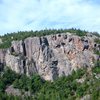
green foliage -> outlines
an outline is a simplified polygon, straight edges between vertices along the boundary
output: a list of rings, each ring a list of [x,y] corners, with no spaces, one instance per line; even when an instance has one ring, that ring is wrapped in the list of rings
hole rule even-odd
[[[19,77],[19,75],[9,69],[4,70],[6,71],[0,73],[0,91],[4,91],[7,85],[8,85],[12,84],[15,79]]]
[[[2,80],[0,80],[0,92],[3,92],[5,90],[6,86]]]
[[[26,91],[30,90],[29,89],[29,84],[30,80],[29,77],[25,76],[27,75],[22,75],[20,78],[15,80],[13,84],[13,85],[15,88],[24,89]]]
[[[95,54],[100,55],[100,51],[95,49],[94,52]]]
[[[3,43],[1,45],[0,43],[0,48],[4,48],[2,49],[6,48],[9,48],[11,46],[11,42],[14,40],[23,40],[28,37],[32,37],[37,36],[39,37],[47,35],[56,34],[64,33],[68,32],[73,33],[79,36],[83,36],[86,35],[87,32],[79,29],[75,29],[74,28],[70,29],[57,29],[59,30],[55,29],[50,30],[52,29],[45,30],[35,31],[28,31],[20,32],[22,31],[15,33],[5,34],[4,36],[0,36],[1,40],[2,38]]]
[[[98,37],[100,37],[100,34],[97,32],[93,32],[92,34]]]
[[[44,82],[40,77],[39,75],[34,75],[30,78],[25,75],[23,75],[18,79],[16,79],[13,83],[14,88],[24,89],[26,91],[30,91],[34,93],[42,88],[43,82]]]
[[[89,87],[87,83],[84,82],[83,84],[79,84],[79,86],[77,88],[76,93],[78,97],[81,97],[85,95],[85,93]]]
[[[79,69],[76,71],[73,70],[72,74],[73,78],[74,79],[78,79],[82,77],[86,72],[86,71],[85,67],[84,69]]]
[[[100,66],[96,66],[97,67],[93,67],[92,70],[93,72],[99,74],[100,72]],[[100,65],[100,61],[98,62],[99,64]]]
[[[87,32],[85,31],[83,31],[79,29],[76,31],[76,35],[81,36],[86,36]]]
[[[4,82],[6,85],[11,84],[12,84],[12,83],[15,79],[19,77],[19,75],[12,71],[13,70],[8,69],[6,70],[5,70],[1,78],[2,78]]]
[[[100,38],[95,38],[94,41],[95,42],[98,44],[100,44]]]
[[[32,96],[27,96],[21,97],[23,96],[18,96],[10,95],[9,93],[9,95],[6,93],[0,92],[0,100],[34,100]]]
[[[44,81],[41,79],[39,75],[33,75],[31,79],[31,86],[30,84],[31,88],[30,86],[32,92],[34,92],[35,94],[35,92],[40,90],[41,89],[43,84],[44,84]]]
[[[0,43],[0,48],[4,48],[3,49],[7,48],[11,46],[11,41],[7,41],[3,42],[1,45]]]
[[[76,80],[76,79],[81,78],[87,73],[86,69],[79,69],[79,70],[75,72],[74,70],[72,74],[73,75],[66,76],[68,77],[62,76],[64,77],[59,78],[53,82],[46,82],[43,86],[41,90],[40,88],[40,91],[35,95],[35,99],[38,100],[46,100],[44,99],[49,100],[74,100],[80,98],[87,94],[90,94],[91,96],[92,99],[93,97],[93,100],[98,100],[99,97],[100,99],[100,93],[97,91],[100,89],[98,89],[100,81],[95,79],[94,80],[92,76],[87,74],[89,76],[86,76],[86,80],[82,83],[78,83]],[[95,90],[96,88],[95,93],[91,92],[94,91],[94,88]]]
[[[25,95],[24,100],[74,100],[79,99],[84,96],[88,94],[90,95],[93,100],[99,100],[100,96],[100,88],[99,90],[100,84],[100,80],[94,77],[92,76],[94,75],[89,75],[86,69],[78,69],[77,71],[73,71],[71,75],[65,76],[63,76],[57,79],[53,82],[47,81],[43,81],[45,80],[41,79],[39,75],[33,75],[32,77],[28,77],[25,75],[18,75],[14,72],[8,69],[9,70],[4,71],[4,73],[2,74],[0,74],[0,98],[3,100],[19,100],[23,97],[19,96],[7,95],[4,90],[5,90],[6,86],[13,84],[14,88],[18,88],[18,89],[26,91],[30,91],[31,92],[31,96],[30,97],[26,96]],[[92,70],[93,73],[99,74],[100,72],[100,67],[94,67]],[[79,83],[76,79],[79,79],[84,77],[86,77],[86,78],[83,83]],[[34,97],[33,95],[34,93]]]

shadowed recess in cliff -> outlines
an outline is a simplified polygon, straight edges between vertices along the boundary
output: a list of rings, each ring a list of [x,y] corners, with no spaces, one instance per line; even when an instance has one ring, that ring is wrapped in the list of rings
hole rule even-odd
[[[46,37],[41,37],[40,39],[40,43],[42,47],[42,52],[46,46],[50,46],[49,45],[48,41]]]
[[[24,41],[22,42],[23,52],[24,56],[26,56],[26,49]]]

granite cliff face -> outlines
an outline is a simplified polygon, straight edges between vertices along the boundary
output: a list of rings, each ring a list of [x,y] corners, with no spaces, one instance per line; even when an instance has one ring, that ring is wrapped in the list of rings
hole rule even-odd
[[[30,76],[31,75],[35,73],[39,74],[40,76],[46,80],[52,80],[60,76],[65,75],[67,75],[66,76],[72,72],[72,70],[77,70],[77,68],[87,67],[88,68],[94,66],[94,61],[97,60],[97,56],[94,54],[93,49],[94,49],[96,45],[94,42],[94,37],[88,36],[84,36],[83,38],[75,35],[71,35],[70,33],[61,33],[63,34],[50,35],[42,37],[31,37],[27,38],[23,41],[13,41],[11,47],[7,49],[0,49],[0,68],[2,69],[5,64],[7,66],[16,72],[22,74],[24,73]],[[100,46],[96,47],[100,50]]]

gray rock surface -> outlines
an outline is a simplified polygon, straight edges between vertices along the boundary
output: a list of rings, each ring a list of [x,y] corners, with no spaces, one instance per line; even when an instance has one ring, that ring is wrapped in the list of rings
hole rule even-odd
[[[19,96],[23,96],[22,97],[26,96],[30,96],[31,94],[29,91],[21,90],[18,89],[13,87],[13,85],[11,85],[7,87],[5,91],[6,93],[12,95],[17,96],[15,95]],[[22,100],[24,100],[23,98]]]
[[[91,100],[91,99],[90,95],[86,95],[79,100]]]
[[[96,60],[96,56],[93,52],[94,46],[94,40],[90,37],[85,37],[82,39],[81,37],[69,34],[70,33],[64,33],[62,34],[50,35],[42,37],[31,37],[27,38],[23,41],[13,41],[11,47],[4,52],[4,50],[0,50],[0,61],[9,67],[13,70],[17,72],[22,74],[24,73],[28,75],[29,76],[35,73],[39,74],[40,76],[46,80],[53,80],[59,76],[71,74],[72,70],[77,70],[77,68],[87,67],[91,67],[94,66],[94,60]]]

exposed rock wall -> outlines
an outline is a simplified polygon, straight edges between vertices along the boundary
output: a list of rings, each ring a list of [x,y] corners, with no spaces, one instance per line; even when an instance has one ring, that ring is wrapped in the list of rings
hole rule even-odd
[[[26,39],[23,41],[13,41],[12,44],[11,48],[7,49],[5,53],[4,50],[0,50],[0,60],[3,64],[5,61],[5,64],[18,73],[24,74],[22,73],[24,73],[28,75],[33,75],[31,74],[37,73],[46,80],[52,80],[59,76],[71,74],[72,70],[76,70],[77,68],[86,67],[91,67],[94,65],[93,63],[96,58],[96,56],[93,52],[94,46],[94,42],[92,38],[88,37],[81,38],[81,37],[69,34],[65,33],[67,34],[60,34],[52,35],[41,37],[30,37]]]

